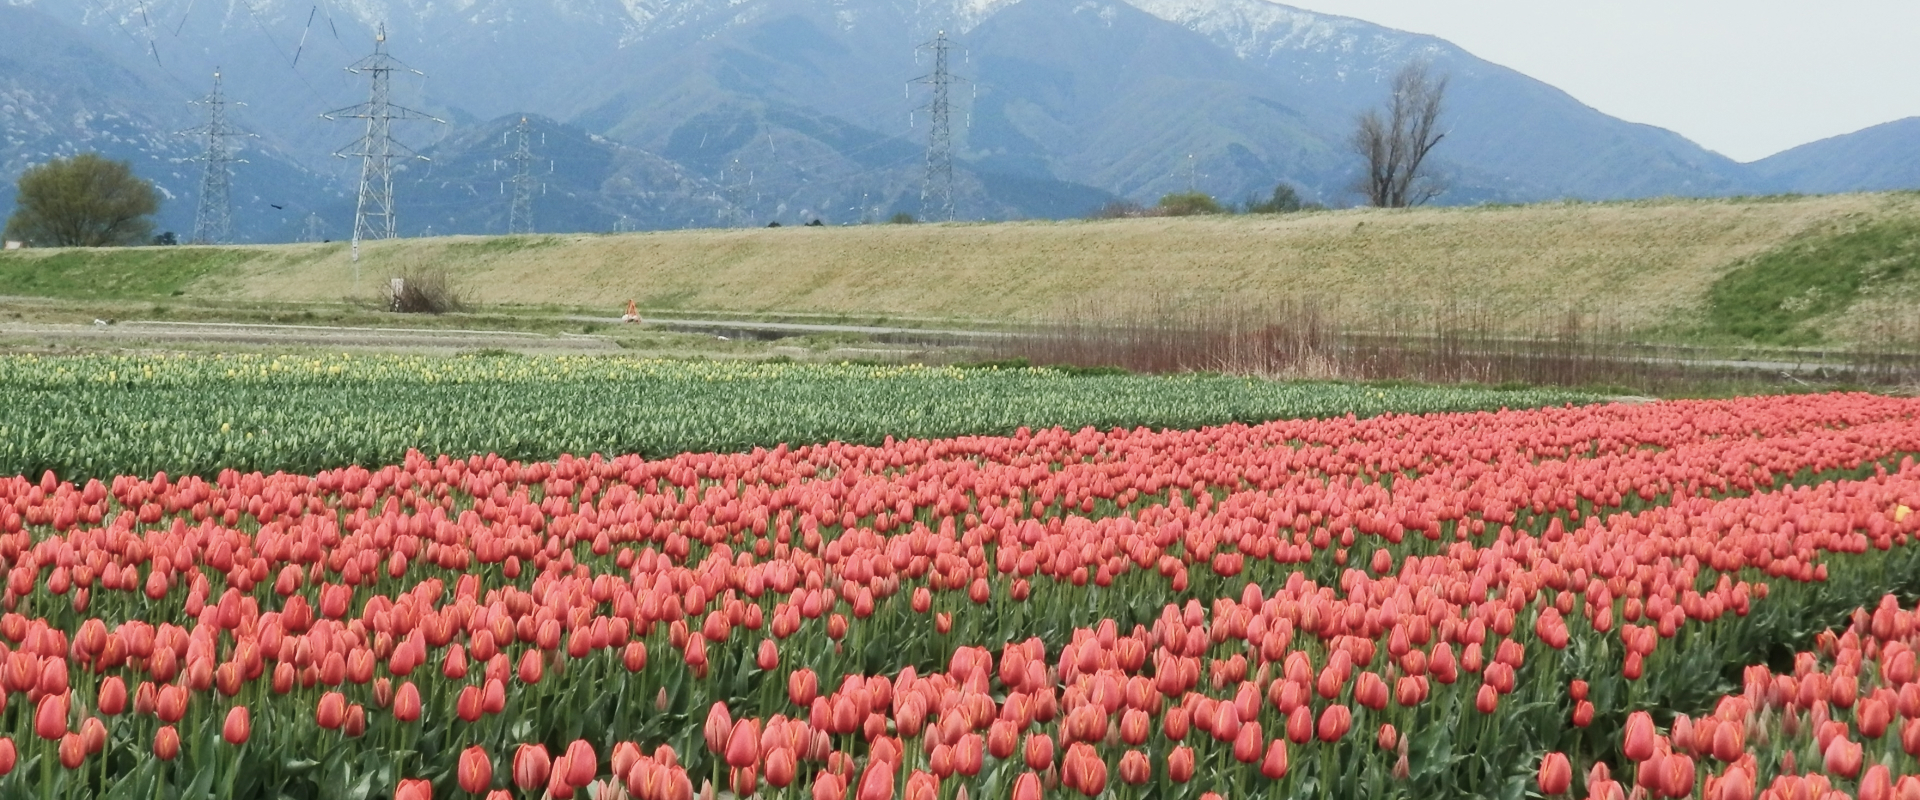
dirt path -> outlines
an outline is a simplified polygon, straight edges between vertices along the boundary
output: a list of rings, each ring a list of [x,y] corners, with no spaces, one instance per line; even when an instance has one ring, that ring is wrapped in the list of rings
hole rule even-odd
[[[30,345],[94,348],[129,348],[195,345],[234,345],[266,348],[309,347],[332,349],[398,351],[446,354],[478,350],[500,350],[530,354],[605,354],[621,352],[620,346],[610,337],[564,333],[556,335],[503,330],[450,330],[229,323],[184,323],[148,321],[84,325],[23,323],[0,324],[0,345]]]

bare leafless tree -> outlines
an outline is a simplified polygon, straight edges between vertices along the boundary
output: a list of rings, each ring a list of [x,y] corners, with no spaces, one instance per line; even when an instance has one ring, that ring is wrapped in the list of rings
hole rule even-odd
[[[1427,157],[1446,135],[1437,130],[1449,77],[1434,74],[1430,63],[1419,59],[1404,66],[1391,81],[1391,98],[1384,109],[1370,109],[1359,116],[1348,145],[1363,159],[1366,171],[1354,188],[1376,207],[1398,208],[1420,205],[1444,192],[1445,184],[1432,173]]]

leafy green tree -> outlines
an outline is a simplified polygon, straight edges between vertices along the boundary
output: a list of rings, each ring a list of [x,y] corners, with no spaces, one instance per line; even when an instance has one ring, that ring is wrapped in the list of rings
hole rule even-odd
[[[1270,199],[1263,201],[1249,199],[1246,205],[1247,213],[1290,213],[1303,210],[1306,206],[1291,185],[1283,182],[1276,186]]]
[[[121,246],[147,244],[153,228],[151,217],[159,208],[160,196],[151,183],[134,175],[128,162],[107,159],[93,153],[82,153],[70,159],[57,159],[28,169],[17,182],[16,210],[5,226],[4,237],[38,246],[87,247]]]
[[[1225,209],[1211,196],[1199,191],[1174,193],[1163,196],[1158,203],[1159,213],[1168,216],[1181,216],[1224,213]]]

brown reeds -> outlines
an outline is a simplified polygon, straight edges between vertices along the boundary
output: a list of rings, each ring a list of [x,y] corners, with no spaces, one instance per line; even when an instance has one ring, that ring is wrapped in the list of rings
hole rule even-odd
[[[1902,329],[1876,336],[1872,344],[1843,352],[1738,358],[1704,348],[1646,343],[1600,313],[1569,309],[1517,314],[1485,307],[1451,306],[1397,311],[1389,317],[1358,322],[1340,313],[1338,305],[1301,297],[1254,303],[1218,304],[1168,303],[1127,309],[1074,307],[996,344],[995,357],[1041,365],[1087,368],[1110,367],[1145,373],[1213,372],[1273,378],[1586,387],[1654,394],[1714,393],[1772,386],[1792,387],[1861,386],[1893,388],[1920,382],[1920,337]]]

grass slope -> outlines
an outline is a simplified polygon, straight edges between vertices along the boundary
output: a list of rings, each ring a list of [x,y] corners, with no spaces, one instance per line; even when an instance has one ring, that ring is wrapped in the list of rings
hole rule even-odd
[[[1355,210],[1276,216],[1011,223],[680,231],[637,234],[433,238],[364,243],[357,270],[343,243],[106,251],[29,251],[0,254],[0,294],[71,297],[181,294],[186,300],[241,302],[325,302],[375,294],[389,276],[442,266],[456,276],[468,298],[484,305],[587,308],[611,315],[633,298],[647,311],[993,320],[1035,319],[1070,309],[1254,304],[1276,298],[1316,297],[1349,319],[1374,320],[1442,309],[1479,309],[1515,326],[1537,325],[1574,309],[1598,313],[1627,328],[1680,330],[1787,343],[1786,331],[1846,317],[1851,303],[1906,298],[1915,271],[1872,266],[1898,254],[1920,225],[1920,194],[1895,193],[1722,200],[1663,200],[1397,211]],[[1835,258],[1856,266],[1825,270]]]

